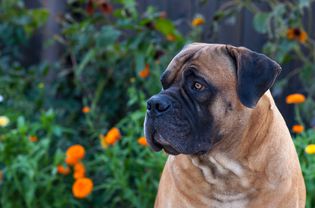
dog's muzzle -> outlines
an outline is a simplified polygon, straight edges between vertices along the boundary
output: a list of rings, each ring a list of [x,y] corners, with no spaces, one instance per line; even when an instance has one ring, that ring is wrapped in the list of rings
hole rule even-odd
[[[166,115],[172,110],[172,102],[170,98],[165,95],[161,94],[158,94],[153,96],[147,101],[147,118],[148,116],[147,124],[145,132],[147,139],[148,142],[153,150],[158,151],[159,151],[163,148],[167,153],[175,154],[179,154],[176,150],[172,148],[171,144],[165,139],[162,136],[155,128],[154,125],[157,119],[164,119],[159,117]]]

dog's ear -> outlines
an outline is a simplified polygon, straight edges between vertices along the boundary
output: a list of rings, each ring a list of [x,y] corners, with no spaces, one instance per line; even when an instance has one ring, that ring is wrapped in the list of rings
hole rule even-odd
[[[280,65],[266,56],[262,54],[254,52],[246,48],[242,47],[236,47],[228,45],[226,47],[228,53],[232,58],[235,62],[237,79],[237,93],[242,104],[250,108],[254,108],[260,98],[273,84],[275,80],[281,71]]]

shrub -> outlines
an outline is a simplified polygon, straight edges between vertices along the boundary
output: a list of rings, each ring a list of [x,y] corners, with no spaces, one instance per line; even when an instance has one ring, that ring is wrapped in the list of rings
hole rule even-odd
[[[307,154],[306,149],[308,145],[315,144],[315,132],[312,128],[311,130],[305,132],[297,136],[294,140],[295,145],[298,153],[301,166],[307,190],[307,194],[306,207],[310,207],[308,208],[314,207],[315,202],[315,198],[314,194],[315,190],[315,155],[312,153],[308,153]]]

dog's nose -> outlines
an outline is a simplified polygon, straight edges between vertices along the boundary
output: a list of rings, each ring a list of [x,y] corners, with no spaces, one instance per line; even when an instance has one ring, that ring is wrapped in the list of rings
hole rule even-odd
[[[170,108],[171,104],[170,99],[165,96],[157,95],[153,95],[147,102],[147,112],[153,115],[159,115],[165,112]]]

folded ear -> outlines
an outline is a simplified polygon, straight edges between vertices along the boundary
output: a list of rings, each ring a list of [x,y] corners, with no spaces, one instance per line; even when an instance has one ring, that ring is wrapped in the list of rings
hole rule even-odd
[[[242,104],[250,108],[254,108],[260,98],[273,84],[275,80],[281,71],[280,65],[266,56],[262,54],[254,52],[246,48],[242,47],[236,47],[228,45],[226,47],[228,53],[235,62],[236,67],[237,81],[237,93]]]

